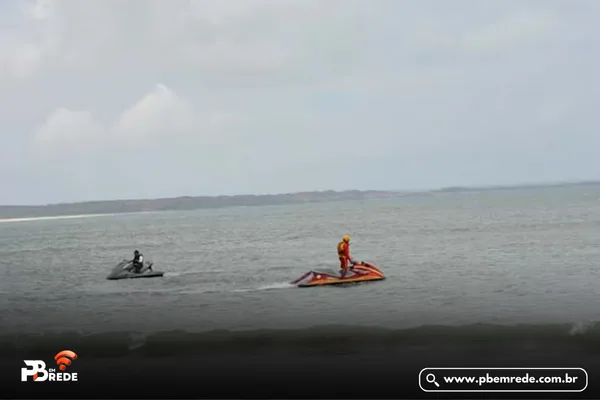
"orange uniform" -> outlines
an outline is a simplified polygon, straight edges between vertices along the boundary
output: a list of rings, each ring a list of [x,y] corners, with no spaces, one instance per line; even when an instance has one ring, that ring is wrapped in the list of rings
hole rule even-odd
[[[348,268],[348,263],[353,261],[350,255],[350,241],[349,237],[345,236],[341,242],[339,242],[337,247],[338,257],[340,261],[340,267],[342,271],[342,274],[346,275],[345,274]]]

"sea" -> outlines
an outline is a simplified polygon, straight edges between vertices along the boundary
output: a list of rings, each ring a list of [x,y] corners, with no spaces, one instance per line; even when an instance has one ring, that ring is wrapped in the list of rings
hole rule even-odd
[[[600,185],[517,189],[503,189],[372,200],[90,216],[85,218],[30,219],[0,222],[0,352],[17,357],[27,349],[54,349],[67,344],[91,355],[167,355],[249,348],[301,352],[360,352],[368,349],[417,351],[436,346],[454,352],[473,351],[475,345],[516,349],[512,354],[538,351],[539,360],[576,353],[590,361],[600,356],[600,238]],[[350,234],[352,257],[377,264],[386,274],[387,280],[356,285],[297,289],[289,283],[311,269],[338,268],[336,246],[343,234]],[[123,259],[131,258],[136,248],[165,275],[155,279],[106,280],[111,269]]]

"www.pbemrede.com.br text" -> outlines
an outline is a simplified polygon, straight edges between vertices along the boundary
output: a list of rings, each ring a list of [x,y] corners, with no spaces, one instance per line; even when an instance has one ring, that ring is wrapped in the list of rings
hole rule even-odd
[[[458,368],[439,368],[425,368],[420,371],[418,379],[420,388],[426,392],[582,392],[588,387],[588,373],[582,368]]]

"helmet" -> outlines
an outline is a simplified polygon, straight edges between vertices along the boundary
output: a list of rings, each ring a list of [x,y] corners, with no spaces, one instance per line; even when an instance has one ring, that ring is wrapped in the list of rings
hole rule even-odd
[[[344,235],[342,238],[343,241],[347,243],[350,242],[350,236],[348,235]]]

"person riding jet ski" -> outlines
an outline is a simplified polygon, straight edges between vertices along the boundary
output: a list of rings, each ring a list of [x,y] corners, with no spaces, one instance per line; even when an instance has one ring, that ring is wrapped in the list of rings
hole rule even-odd
[[[133,267],[133,272],[138,273],[140,273],[144,263],[144,258],[142,254],[137,250],[135,250],[134,253],[134,257],[132,261]]]
[[[341,273],[341,277],[344,278],[346,274],[349,267],[349,263],[351,263],[350,269],[357,263],[350,256],[350,235],[344,235],[341,242],[339,242],[337,247],[338,255],[340,262]]]

